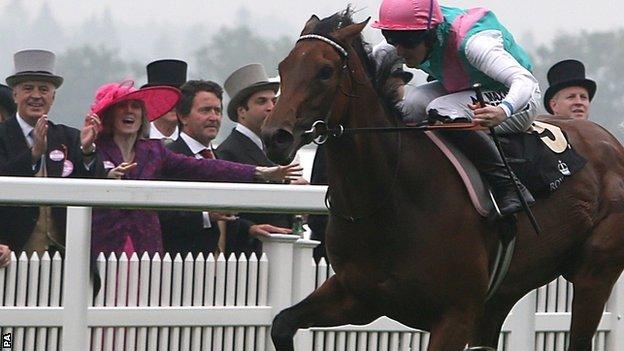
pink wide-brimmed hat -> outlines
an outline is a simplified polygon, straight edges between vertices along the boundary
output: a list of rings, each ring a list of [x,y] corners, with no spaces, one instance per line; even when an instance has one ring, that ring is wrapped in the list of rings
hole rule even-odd
[[[130,80],[104,84],[97,89],[94,101],[91,107],[91,111],[100,116],[107,109],[117,103],[128,100],[138,100],[144,102],[146,117],[150,122],[157,119],[173,109],[176,105],[179,99],[181,94],[179,90],[173,87],[167,86],[155,86],[138,89],[134,87],[134,81]]]

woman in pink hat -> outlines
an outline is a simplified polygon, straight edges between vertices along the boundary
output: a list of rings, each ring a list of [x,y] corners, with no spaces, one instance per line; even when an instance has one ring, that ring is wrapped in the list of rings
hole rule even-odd
[[[159,86],[135,89],[131,80],[126,82],[105,84],[98,89],[91,109],[92,113],[98,115],[102,119],[103,130],[96,143],[97,152],[101,157],[109,178],[142,180],[175,178],[202,181],[252,182],[257,179],[269,181],[279,181],[299,176],[302,169],[297,165],[269,167],[259,167],[212,159],[198,159],[174,153],[165,148],[160,140],[151,140],[142,137],[148,123],[160,117],[173,108],[179,100],[180,92],[173,87]],[[95,209],[93,213],[92,234],[92,250],[93,254],[115,252],[116,254],[138,252],[163,252],[160,224],[155,210]]]
[[[469,119],[485,127],[494,128],[496,133],[513,133],[522,132],[529,128],[536,115],[541,93],[537,81],[531,72],[532,64],[527,54],[515,41],[512,35],[498,20],[492,12],[484,8],[464,9],[440,6],[436,0],[383,0],[379,12],[379,19],[371,26],[381,29],[387,43],[378,44],[374,50],[402,57],[407,66],[425,71],[434,81],[420,86],[407,89],[402,108],[407,120],[420,121],[428,117],[438,120]],[[492,140],[485,132],[464,131],[444,133],[445,137],[463,151],[479,169],[492,187],[502,214],[507,215],[522,210],[521,204],[515,192],[514,181],[505,170],[502,160]],[[478,106],[472,86],[479,82],[484,90],[485,107]],[[534,202],[531,194],[519,183],[527,202]]]

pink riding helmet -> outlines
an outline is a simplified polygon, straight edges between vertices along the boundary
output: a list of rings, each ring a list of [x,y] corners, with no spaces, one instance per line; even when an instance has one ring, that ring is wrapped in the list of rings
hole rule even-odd
[[[443,16],[437,0],[383,0],[379,12],[379,20],[374,22],[371,27],[384,30],[426,30],[430,29],[443,21]]]

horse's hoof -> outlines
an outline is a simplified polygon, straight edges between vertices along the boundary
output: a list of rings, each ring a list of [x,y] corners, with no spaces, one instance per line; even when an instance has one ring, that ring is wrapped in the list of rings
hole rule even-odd
[[[484,346],[472,346],[474,347],[470,347],[466,349],[464,350],[466,351],[497,351],[493,348]]]

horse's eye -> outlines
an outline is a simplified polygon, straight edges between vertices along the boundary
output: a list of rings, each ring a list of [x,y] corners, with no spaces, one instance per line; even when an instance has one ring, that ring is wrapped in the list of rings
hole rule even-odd
[[[332,77],[334,71],[333,67],[328,66],[324,66],[326,67],[321,68],[317,75],[317,79],[324,80],[326,80]]]

